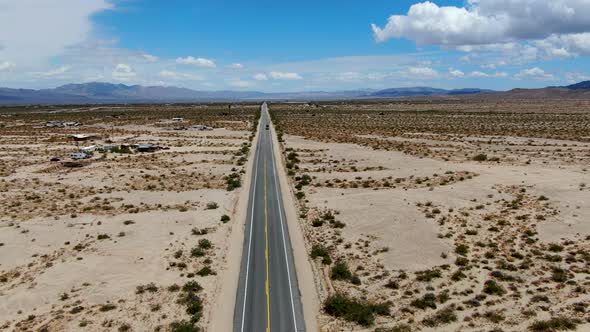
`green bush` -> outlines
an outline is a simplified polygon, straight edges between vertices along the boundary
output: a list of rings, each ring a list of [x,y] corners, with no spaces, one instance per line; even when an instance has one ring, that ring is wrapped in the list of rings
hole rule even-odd
[[[199,248],[207,250],[212,248],[212,246],[211,242],[207,239],[200,239],[198,243]]]
[[[328,297],[324,303],[324,310],[327,314],[338,318],[342,318],[348,321],[354,322],[365,327],[373,325],[375,320],[375,315],[389,315],[389,304],[373,304],[350,298],[343,294],[338,293],[329,297]]]
[[[415,299],[415,300],[411,302],[411,305],[415,307],[420,309],[425,310],[428,308],[436,309],[437,307],[436,302],[436,298],[435,294],[431,293],[427,293],[421,298]]]
[[[215,275],[216,273],[209,267],[211,266],[205,266],[199,270],[196,274],[202,277],[208,276],[211,275]]]
[[[448,307],[438,311],[438,312],[422,321],[423,324],[428,327],[434,327],[438,326],[442,324],[448,324],[457,321],[457,317],[454,311],[454,307]]]
[[[505,294],[506,292],[504,288],[494,280],[487,280],[484,285],[483,292],[490,295],[494,295],[501,296]]]
[[[463,244],[458,244],[455,249],[455,253],[463,256],[467,255],[468,251],[469,251],[469,247],[467,245]]]
[[[335,265],[332,267],[330,276],[332,280],[349,280],[352,276],[352,272],[350,271],[348,266],[346,262],[342,261],[337,261]]]
[[[323,226],[324,222],[325,221],[318,218],[317,218],[313,220],[312,221],[312,226],[315,227],[319,227]]]
[[[416,280],[419,281],[425,282],[429,282],[436,278],[440,278],[442,275],[440,271],[436,269],[432,269],[434,270],[430,270],[420,271],[416,272]]]
[[[486,154],[477,154],[479,155],[475,155],[472,159],[475,161],[486,161],[488,159]]]
[[[575,330],[580,322],[577,320],[564,317],[557,317],[544,321],[537,321],[532,324],[529,328],[530,331],[539,332],[549,332],[571,330]]]
[[[201,330],[196,326],[193,323],[184,320],[180,321],[174,322],[170,324],[170,331],[173,332],[200,332]]]
[[[226,223],[230,221],[230,217],[228,215],[224,215],[221,217],[221,221],[224,223]]]

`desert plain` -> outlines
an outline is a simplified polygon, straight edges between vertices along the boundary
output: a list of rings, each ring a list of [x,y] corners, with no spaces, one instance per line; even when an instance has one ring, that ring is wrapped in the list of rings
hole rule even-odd
[[[240,257],[229,258],[230,239],[236,220],[240,220],[239,201],[246,199],[242,185],[259,112],[259,105],[209,105],[155,105],[79,107],[31,107],[3,108],[0,115],[0,331],[180,331],[190,327],[206,327],[223,286],[221,277],[227,266],[239,264]],[[72,159],[70,154],[88,150],[83,159]]]
[[[462,98],[419,98],[407,100],[338,102],[271,105],[271,114],[275,123],[299,216],[299,224],[313,268],[317,293],[323,309],[317,318],[322,331],[535,331],[586,330],[590,329],[590,188],[590,103],[584,100],[500,99],[466,97]]]

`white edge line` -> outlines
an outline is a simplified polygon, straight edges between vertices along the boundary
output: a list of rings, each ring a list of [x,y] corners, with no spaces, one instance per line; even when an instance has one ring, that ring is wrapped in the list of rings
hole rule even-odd
[[[292,311],[295,331],[297,331],[297,323],[295,311],[294,306],[294,301],[293,299],[292,288],[290,270],[288,259],[286,244],[284,230],[284,224],[282,216],[282,212],[279,196],[278,188],[279,184],[278,179],[276,172],[276,166],[277,168],[274,151],[273,145],[274,146],[273,140],[271,135],[269,132],[269,136],[271,136],[271,150],[273,158],[272,157],[274,168],[273,166],[273,171],[275,179],[275,189],[277,197],[279,212],[280,221],[281,225],[281,231],[282,235],[285,259],[287,269],[289,289]]]
[[[245,314],[247,298],[248,288],[249,269],[250,263],[250,258],[252,238],[252,231],[254,215],[254,211],[256,191],[257,175],[258,171],[259,157],[258,149],[260,148],[257,140],[257,145],[255,151],[256,158],[256,162],[254,166],[254,176],[253,191],[251,213],[249,234],[248,251],[248,255],[246,269],[246,276],[244,288],[244,298],[242,314],[241,331],[243,332],[244,330]],[[259,122],[259,129],[260,127],[260,120]]]

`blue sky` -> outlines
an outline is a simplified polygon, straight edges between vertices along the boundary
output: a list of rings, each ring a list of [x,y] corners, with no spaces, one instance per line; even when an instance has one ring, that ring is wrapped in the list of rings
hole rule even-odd
[[[223,89],[273,91],[358,89],[424,85],[445,88],[476,87],[502,89],[566,84],[587,79],[590,75],[590,21],[585,17],[590,7],[587,0],[562,0],[551,3],[544,0],[409,1],[405,0],[339,1],[282,1],[94,0],[53,0],[41,5],[36,0],[4,0],[0,5],[0,86],[42,88],[73,82],[103,81],[130,84],[155,85],[172,85],[204,90],[219,90]]]

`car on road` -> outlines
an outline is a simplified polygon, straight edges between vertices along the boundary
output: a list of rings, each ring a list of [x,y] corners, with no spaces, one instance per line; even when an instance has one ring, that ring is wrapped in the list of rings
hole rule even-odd
[[[269,124],[266,124],[266,130],[269,130]]]

